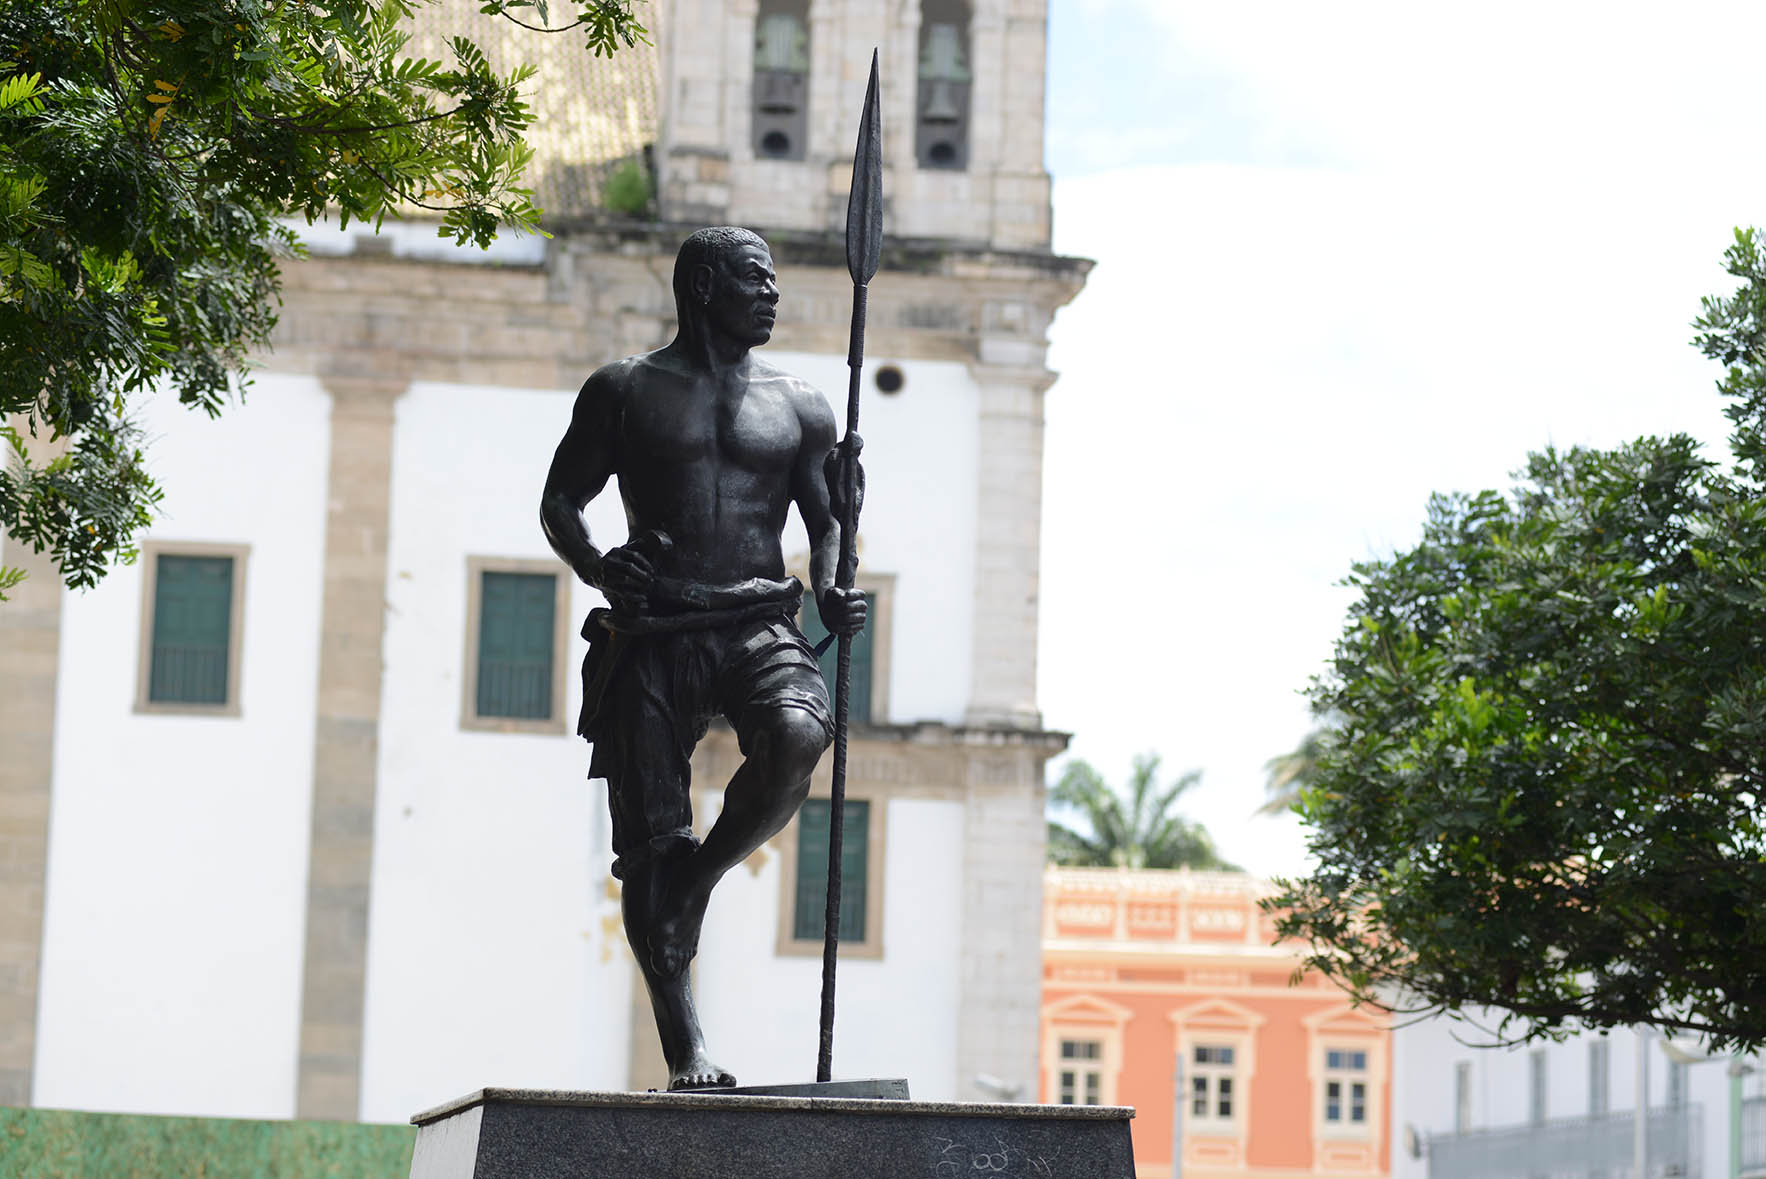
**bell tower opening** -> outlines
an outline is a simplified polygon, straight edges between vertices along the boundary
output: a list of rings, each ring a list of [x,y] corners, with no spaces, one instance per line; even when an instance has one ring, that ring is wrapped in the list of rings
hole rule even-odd
[[[964,171],[968,166],[971,83],[970,58],[971,9],[966,0],[922,0],[916,102],[916,156],[920,168]]]
[[[803,160],[807,130],[808,81],[810,66],[808,0],[762,0],[756,19],[752,93],[752,145],[757,158]]]

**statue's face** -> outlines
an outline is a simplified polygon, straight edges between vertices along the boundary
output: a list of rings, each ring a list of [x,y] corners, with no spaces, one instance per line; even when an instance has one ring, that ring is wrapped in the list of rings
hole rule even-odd
[[[772,332],[780,293],[769,250],[763,245],[748,245],[731,250],[719,265],[713,267],[705,313],[711,326],[723,335],[751,347],[766,343]]]

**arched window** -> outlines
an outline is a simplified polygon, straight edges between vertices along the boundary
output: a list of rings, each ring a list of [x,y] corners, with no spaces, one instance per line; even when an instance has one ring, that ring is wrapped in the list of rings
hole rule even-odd
[[[752,96],[752,143],[756,155],[765,158],[802,160],[806,138],[809,60],[808,0],[763,0],[757,16]]]
[[[916,110],[916,157],[921,168],[964,170],[968,162],[971,75],[970,68],[970,9],[965,0],[922,0]]]

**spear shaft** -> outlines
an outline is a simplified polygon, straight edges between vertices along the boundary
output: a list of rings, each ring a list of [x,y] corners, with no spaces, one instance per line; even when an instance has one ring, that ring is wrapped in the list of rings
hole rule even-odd
[[[849,353],[849,383],[845,438],[849,443],[857,436],[868,283],[879,265],[881,248],[881,146],[878,54],[874,51],[855,155],[847,222],[846,253],[854,288]],[[852,635],[842,633],[837,640],[835,719],[828,867],[817,1082],[831,1081],[835,985],[842,886],[843,828],[849,711]],[[855,584],[857,565],[856,534],[858,513],[856,456],[848,450],[847,461],[839,466],[842,489],[841,550],[834,583],[847,590]]]

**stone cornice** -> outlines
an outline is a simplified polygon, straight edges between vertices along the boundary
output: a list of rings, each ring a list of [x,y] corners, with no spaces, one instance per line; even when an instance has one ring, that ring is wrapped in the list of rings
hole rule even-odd
[[[398,385],[413,379],[530,388],[575,388],[599,364],[664,345],[675,329],[669,279],[675,251],[688,226],[632,224],[559,233],[541,265],[514,265],[359,254],[294,259],[283,265],[284,307],[269,368]],[[884,360],[934,360],[970,364],[1005,357],[1020,385],[1041,390],[1054,378],[1042,363],[1052,316],[1082,288],[1090,261],[1031,251],[1007,251],[896,239],[886,243],[885,266],[871,285],[867,356]],[[850,323],[851,286],[838,237],[830,234],[774,234],[784,296],[772,347],[777,350],[845,354]]]
[[[912,744],[1025,749],[1045,757],[1051,757],[1065,751],[1072,734],[1058,731],[1000,726],[963,725],[954,727],[936,721],[898,725],[870,725],[854,732],[879,743],[895,742]]]
[[[1075,295],[1096,263],[1093,259],[1057,254],[1047,250],[998,248],[982,242],[885,235],[879,272],[970,278],[988,277],[1047,278],[1072,283]],[[587,241],[599,249],[659,253],[672,257],[682,240],[701,226],[695,222],[640,222],[597,217],[548,220],[546,226],[561,247]],[[767,241],[779,266],[846,268],[844,234],[752,225],[752,229]]]

